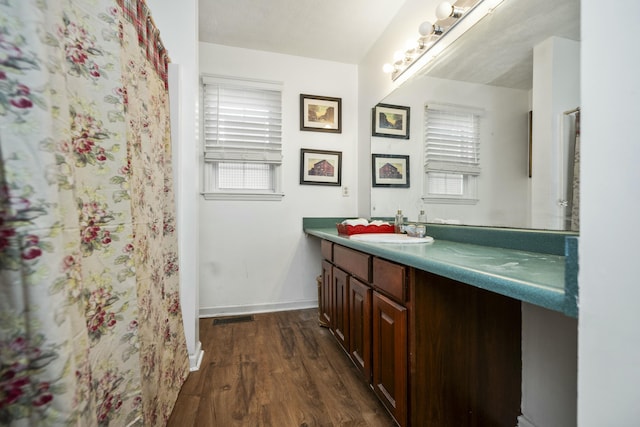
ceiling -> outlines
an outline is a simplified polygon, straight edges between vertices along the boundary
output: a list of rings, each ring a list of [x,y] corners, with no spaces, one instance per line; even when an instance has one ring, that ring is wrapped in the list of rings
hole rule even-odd
[[[406,0],[325,0],[321,2],[308,0],[199,0],[199,39],[204,42],[347,63],[358,64],[383,32]],[[486,17],[446,50],[424,72],[430,76],[521,89],[530,89],[532,84],[533,60],[533,47],[551,35],[580,41],[580,0],[507,0],[494,13]]]
[[[494,12],[483,19],[443,52],[433,64],[421,72],[434,77],[520,89],[531,89],[533,81],[533,48],[551,36],[580,41],[580,0],[509,0],[503,2]]]
[[[405,0],[325,0],[321,1],[303,0],[199,0],[199,41],[237,47],[280,53],[353,64],[359,63],[390,22]]]

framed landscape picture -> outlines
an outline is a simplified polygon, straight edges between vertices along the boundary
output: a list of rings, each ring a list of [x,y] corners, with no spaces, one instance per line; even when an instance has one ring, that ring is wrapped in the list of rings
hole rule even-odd
[[[410,135],[410,107],[401,106],[386,104],[378,104],[373,108],[372,115],[372,136],[386,137],[391,138],[409,139]]]
[[[372,186],[377,187],[393,187],[408,188],[410,185],[410,179],[409,156],[405,155],[372,154]]]
[[[337,98],[302,94],[300,96],[300,130],[307,131],[341,133],[341,98]]]
[[[332,151],[301,149],[300,170],[300,184],[311,185],[318,185],[341,186],[341,152]]]

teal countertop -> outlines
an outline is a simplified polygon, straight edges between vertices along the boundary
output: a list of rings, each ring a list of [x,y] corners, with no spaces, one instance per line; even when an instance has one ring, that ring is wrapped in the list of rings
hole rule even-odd
[[[408,244],[374,243],[353,241],[347,236],[338,234],[335,224],[343,219],[337,218],[303,218],[303,229],[307,234],[409,266],[549,309],[561,312],[570,317],[578,317],[577,254],[577,234],[568,232],[541,231],[427,224],[427,235],[434,237],[434,243]]]

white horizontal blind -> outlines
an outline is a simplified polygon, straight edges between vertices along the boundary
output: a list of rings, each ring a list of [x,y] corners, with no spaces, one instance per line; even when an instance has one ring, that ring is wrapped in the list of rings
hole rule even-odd
[[[276,83],[249,81],[203,76],[203,129],[205,168],[211,169],[205,172],[205,192],[276,192],[278,180],[279,167],[282,162],[282,116],[281,85]]]
[[[425,143],[424,147],[425,193],[422,199],[437,203],[449,203],[472,204],[477,203],[477,179],[480,172],[480,120],[483,112],[477,109],[443,104],[427,104],[425,108]]]
[[[203,78],[204,86],[204,134],[205,148],[206,152],[225,151],[236,153],[252,153],[250,161],[258,160],[256,153],[266,152],[281,153],[282,121],[281,92],[274,84],[261,85],[251,84],[208,78]]]
[[[425,171],[452,172],[457,173],[478,175],[480,171],[480,116],[479,112],[451,106],[427,105],[425,109]]]

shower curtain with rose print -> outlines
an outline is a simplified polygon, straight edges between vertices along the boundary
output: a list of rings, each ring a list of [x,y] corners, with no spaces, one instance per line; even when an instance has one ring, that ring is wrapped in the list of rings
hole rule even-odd
[[[166,85],[167,57],[144,0],[0,0],[0,425],[156,426],[165,425],[189,369],[179,301],[178,265],[172,180],[168,96]]]

